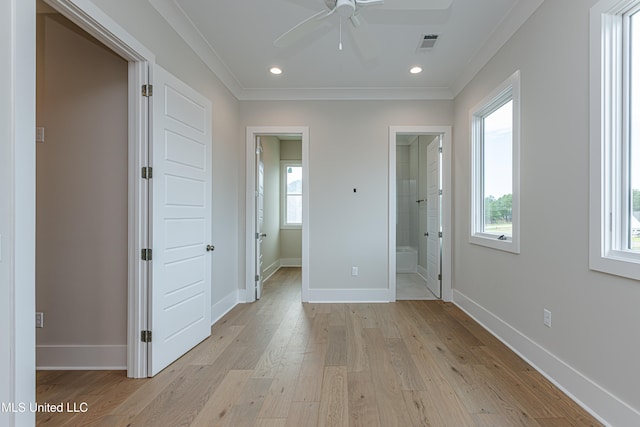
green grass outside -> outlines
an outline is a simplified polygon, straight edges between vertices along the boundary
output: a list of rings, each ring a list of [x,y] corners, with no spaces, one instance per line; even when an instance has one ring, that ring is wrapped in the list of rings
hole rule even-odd
[[[512,224],[510,223],[495,223],[493,224],[485,224],[485,226],[484,230],[486,233],[511,235],[512,233]]]

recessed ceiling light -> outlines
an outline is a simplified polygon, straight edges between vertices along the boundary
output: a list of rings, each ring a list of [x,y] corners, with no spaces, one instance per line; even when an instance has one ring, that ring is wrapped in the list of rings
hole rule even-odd
[[[412,74],[418,74],[422,72],[423,71],[421,67],[417,66],[413,66],[409,71]]]
[[[277,67],[272,67],[270,70],[271,73],[275,75],[279,75],[283,72],[281,68]]]

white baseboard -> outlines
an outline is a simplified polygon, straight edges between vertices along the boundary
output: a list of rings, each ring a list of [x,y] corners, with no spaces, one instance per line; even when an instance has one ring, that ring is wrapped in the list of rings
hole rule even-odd
[[[284,258],[276,261],[266,268],[264,269],[263,274],[263,283],[265,282],[278,271],[282,267],[302,267],[302,262],[301,258]]]
[[[419,265],[417,267],[417,274],[419,275],[426,281],[427,275],[428,277],[427,269]]]
[[[214,324],[221,318],[231,310],[239,303],[243,301],[240,294],[244,294],[244,290],[237,290],[230,293],[212,306],[211,311],[211,324]]]
[[[36,369],[41,370],[127,370],[127,345],[36,345]],[[230,293],[211,307],[212,325],[237,305],[241,301],[240,296],[245,291],[237,290]]]
[[[531,365],[572,399],[606,426],[640,426],[640,412],[630,406],[585,376],[550,352],[486,309],[455,289],[453,302],[491,333]]]
[[[281,260],[276,260],[276,261],[263,270],[262,277],[263,275],[263,282],[269,279],[274,273],[278,271],[281,266]]]
[[[36,345],[36,369],[41,370],[127,370],[127,345]]]
[[[302,259],[300,258],[283,258],[281,259],[280,260],[280,267],[301,267],[302,265]]]
[[[389,289],[311,289],[308,291],[309,303],[385,303],[395,300],[395,296],[392,296]]]

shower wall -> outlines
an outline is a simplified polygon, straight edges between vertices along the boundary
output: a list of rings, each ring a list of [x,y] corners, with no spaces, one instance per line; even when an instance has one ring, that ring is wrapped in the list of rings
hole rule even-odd
[[[396,152],[397,215],[396,236],[396,246],[403,247],[409,246],[417,249],[419,243],[418,236],[419,231],[418,204],[418,176],[419,172],[418,153],[418,144],[414,143],[410,145],[397,145]]]

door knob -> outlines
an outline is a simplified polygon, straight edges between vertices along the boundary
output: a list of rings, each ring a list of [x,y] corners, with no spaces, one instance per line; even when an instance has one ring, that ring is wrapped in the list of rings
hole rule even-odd
[[[206,247],[206,251],[208,252],[213,251],[215,250],[215,246],[211,245],[207,245]]]
[[[261,232],[260,237],[267,237],[267,234],[266,233],[262,233]]]
[[[426,231],[424,234],[425,237],[428,237],[429,235],[428,231],[427,233]]]

